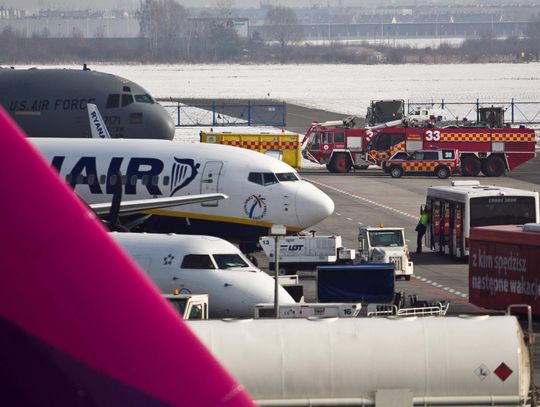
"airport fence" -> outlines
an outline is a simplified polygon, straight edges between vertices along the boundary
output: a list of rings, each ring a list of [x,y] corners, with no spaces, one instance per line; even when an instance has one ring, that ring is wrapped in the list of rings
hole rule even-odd
[[[536,101],[517,101],[513,98],[509,101],[504,102],[492,101],[482,101],[478,99],[474,102],[448,102],[443,99],[439,102],[432,101],[430,102],[418,102],[407,100],[406,105],[407,112],[411,113],[418,107],[426,107],[442,110],[447,120],[456,120],[461,121],[465,118],[470,121],[479,121],[479,108],[484,107],[502,107],[504,111],[504,122],[515,125],[536,126],[540,125],[540,102]]]
[[[175,122],[175,127],[202,126],[285,126],[286,122],[286,106],[285,102],[266,102],[245,101],[240,102],[232,101],[185,102],[160,101],[161,104],[169,111]]]

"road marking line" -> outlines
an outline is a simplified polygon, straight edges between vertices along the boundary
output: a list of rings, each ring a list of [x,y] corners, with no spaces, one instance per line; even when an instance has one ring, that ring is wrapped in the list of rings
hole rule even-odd
[[[428,280],[427,278],[416,275],[413,275],[414,278],[423,282],[425,282],[434,286],[438,288],[442,288],[442,289],[459,297],[461,297],[465,299],[468,299],[468,295],[452,288],[443,286],[443,285],[431,280]]]
[[[391,207],[374,201],[354,194],[348,192],[323,183],[318,181],[315,181],[311,179],[303,177],[304,179],[310,182],[332,190],[346,195],[357,199],[378,207],[385,209],[416,220],[418,217],[405,212]]]

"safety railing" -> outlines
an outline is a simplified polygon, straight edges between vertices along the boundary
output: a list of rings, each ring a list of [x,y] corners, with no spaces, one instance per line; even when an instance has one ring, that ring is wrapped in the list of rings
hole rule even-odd
[[[425,107],[442,110],[446,120],[450,120],[463,121],[463,118],[474,121],[479,121],[479,109],[483,107],[502,107],[504,111],[504,122],[516,125],[536,126],[540,124],[540,101],[518,101],[513,98],[509,101],[502,102],[500,101],[483,101],[479,99],[473,102],[450,102],[443,99],[440,101],[422,102],[418,102],[407,100],[406,105],[406,111],[410,113],[414,111],[418,107]]]
[[[182,102],[160,101],[167,111],[169,111],[175,122],[175,127],[200,126],[285,126],[286,122],[286,104],[283,102],[272,102],[262,103],[249,101],[245,102],[210,101],[207,103],[195,103],[191,104]]]

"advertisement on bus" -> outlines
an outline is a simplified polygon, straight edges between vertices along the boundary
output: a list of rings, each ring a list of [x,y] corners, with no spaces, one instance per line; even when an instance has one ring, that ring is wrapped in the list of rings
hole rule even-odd
[[[512,226],[496,226],[475,228],[471,229],[471,234],[469,260],[469,299],[471,303],[488,309],[505,310],[510,304],[527,304],[532,306],[533,314],[540,315],[540,280],[538,271],[540,264],[540,233],[524,231],[521,226],[510,225]]]

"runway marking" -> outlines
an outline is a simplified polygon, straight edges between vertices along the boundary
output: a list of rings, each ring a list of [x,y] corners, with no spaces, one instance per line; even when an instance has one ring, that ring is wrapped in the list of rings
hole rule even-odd
[[[352,221],[352,218],[347,218],[347,220]]]
[[[406,217],[411,218],[416,220],[417,216],[408,213],[391,207],[387,205],[362,197],[332,186],[328,185],[324,183],[307,178],[303,179],[313,183],[332,190],[346,195],[365,202],[378,207],[397,213]]]
[[[468,299],[468,295],[465,293],[463,293],[450,287],[443,286],[443,285],[436,282],[428,279],[424,277],[416,275],[413,275],[413,278],[431,285],[435,287],[440,288],[446,291],[459,297],[461,297],[465,299]]]

